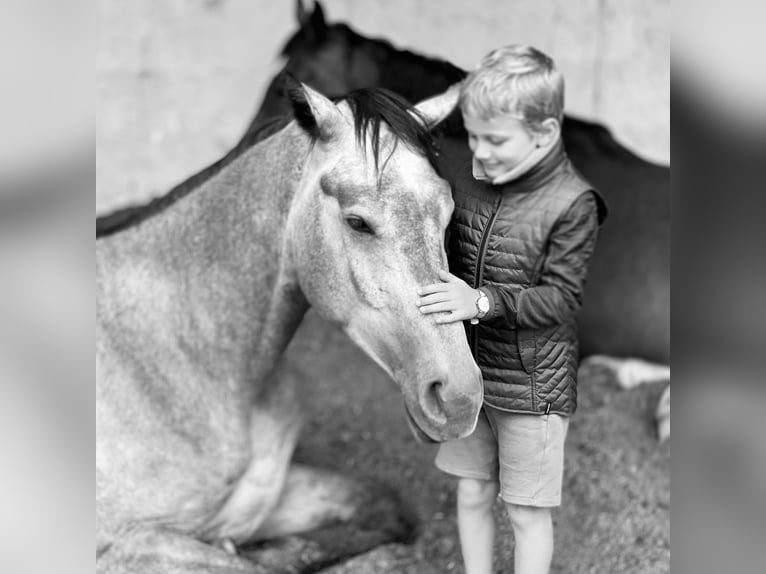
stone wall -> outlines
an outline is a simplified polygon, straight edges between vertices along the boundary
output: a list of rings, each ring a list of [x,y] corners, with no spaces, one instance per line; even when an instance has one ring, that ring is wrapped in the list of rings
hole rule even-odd
[[[99,0],[99,28],[96,60],[97,110],[97,212],[160,194],[188,175],[220,157],[239,137],[257,108],[268,81],[280,66],[275,55],[296,26],[293,0]],[[448,59],[468,69],[492,48],[512,42],[530,43],[553,55],[568,79],[568,112],[606,123],[623,143],[648,159],[669,163],[669,86],[670,0],[418,0],[322,0],[329,21],[343,20],[365,35],[389,38],[396,46]]]

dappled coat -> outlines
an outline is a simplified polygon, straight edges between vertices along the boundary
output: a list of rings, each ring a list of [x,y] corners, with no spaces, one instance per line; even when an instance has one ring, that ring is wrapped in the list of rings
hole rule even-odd
[[[494,186],[473,178],[470,161],[450,175],[455,203],[455,210],[449,230],[448,248],[451,272],[473,287],[481,287],[490,299],[490,311],[477,326],[467,325],[469,343],[484,377],[486,404],[509,412],[573,414],[577,405],[576,383],[578,359],[576,327],[576,314],[581,304],[588,265],[595,246],[599,226],[606,214],[606,208],[599,194],[577,173],[560,143],[544,160],[520,178],[504,185]]]

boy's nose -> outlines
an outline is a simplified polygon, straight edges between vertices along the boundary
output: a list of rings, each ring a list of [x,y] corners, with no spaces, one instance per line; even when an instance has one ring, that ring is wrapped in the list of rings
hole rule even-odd
[[[474,149],[474,156],[479,160],[485,160],[489,158],[491,154],[487,146],[479,142]]]

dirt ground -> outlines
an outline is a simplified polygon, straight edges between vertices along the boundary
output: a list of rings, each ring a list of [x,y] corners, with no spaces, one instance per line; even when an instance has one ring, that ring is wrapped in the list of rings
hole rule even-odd
[[[309,418],[296,454],[303,461],[339,470],[344,474],[381,480],[396,489],[419,520],[419,534],[413,545],[385,545],[323,571],[327,574],[433,574],[447,572],[463,573],[455,519],[455,480],[435,469],[433,462],[436,447],[417,443],[407,427],[400,394],[387,376],[350,342],[343,332],[310,313],[287,353],[303,373],[310,373],[305,383]],[[594,370],[580,373],[580,408],[571,423],[568,441],[563,507],[555,513],[556,545],[553,573],[663,573],[669,571],[669,446],[657,444],[652,415],[664,386],[650,385],[628,391],[620,390],[604,371]],[[494,509],[499,526],[496,550],[496,572],[512,573],[512,535],[500,504]]]

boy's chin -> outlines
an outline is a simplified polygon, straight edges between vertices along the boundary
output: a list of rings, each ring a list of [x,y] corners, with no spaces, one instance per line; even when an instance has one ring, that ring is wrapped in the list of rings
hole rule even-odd
[[[500,176],[512,169],[500,164],[491,166],[487,166],[482,164],[482,168],[484,172],[488,177],[493,178]]]

